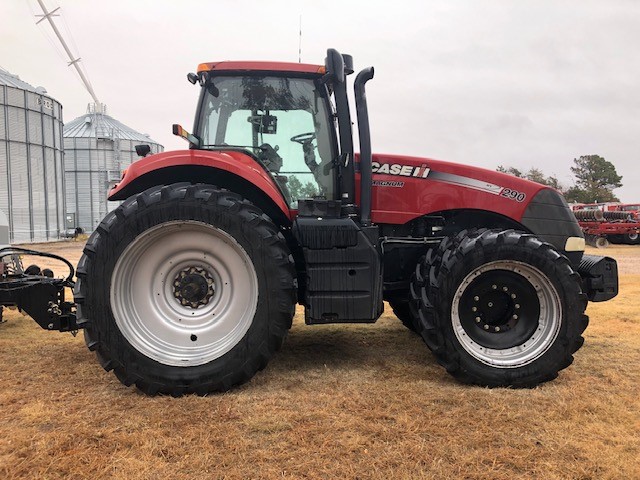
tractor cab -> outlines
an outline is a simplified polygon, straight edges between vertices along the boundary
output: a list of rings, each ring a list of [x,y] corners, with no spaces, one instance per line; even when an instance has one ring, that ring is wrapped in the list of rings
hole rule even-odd
[[[297,208],[298,198],[317,198],[334,199],[336,194],[336,183],[333,167],[338,155],[328,90],[318,75],[296,78],[287,77],[268,72],[238,72],[231,74],[215,75],[215,70],[201,71],[204,81],[194,132],[201,142],[199,149],[221,150],[240,149],[253,156],[274,178],[290,208]]]
[[[322,201],[338,201],[345,207],[343,212],[355,212],[355,171],[350,114],[346,91],[345,76],[353,72],[351,57],[329,48],[325,66],[289,63],[263,62],[224,62],[199,64],[198,74],[189,74],[189,80],[202,86],[191,146],[204,150],[222,151],[239,150],[252,156],[274,179],[290,209],[297,209],[299,199],[314,199]],[[373,69],[365,69],[366,75],[360,75],[355,84],[359,124],[366,128],[366,132],[361,132],[361,150],[370,153],[370,147],[362,144],[369,141],[364,84],[373,74]],[[364,197],[370,199],[370,173],[368,178],[363,178]]]

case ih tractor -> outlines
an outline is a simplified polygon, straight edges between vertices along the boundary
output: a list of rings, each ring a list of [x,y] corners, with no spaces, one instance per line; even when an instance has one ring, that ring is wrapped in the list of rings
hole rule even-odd
[[[266,365],[282,343],[292,323],[296,302],[304,306],[306,324],[371,323],[379,319],[386,299],[405,326],[419,334],[446,370],[462,382],[488,386],[530,387],[553,378],[573,361],[573,353],[581,347],[588,318],[584,313],[588,301],[605,301],[617,295],[617,264],[610,258],[584,255],[584,238],[576,220],[559,192],[533,182],[487,170],[423,158],[371,153],[365,85],[373,76],[373,67],[358,73],[354,85],[361,154],[355,154],[345,76],[353,72],[351,58],[329,48],[324,66],[292,63],[250,62],[203,63],[187,79],[201,87],[193,134],[174,124],[174,132],[189,141],[189,149],[146,156],[130,166],[108,198],[125,202],[106,216],[88,241],[78,267],[74,294],[77,305],[77,328],[84,328],[86,342],[106,370],[112,370],[124,385],[134,384],[145,393],[183,394],[222,391],[246,381]]]

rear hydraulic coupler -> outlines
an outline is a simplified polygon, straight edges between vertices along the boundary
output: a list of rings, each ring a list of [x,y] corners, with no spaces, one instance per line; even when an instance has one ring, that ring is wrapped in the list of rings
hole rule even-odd
[[[14,306],[28,314],[44,329],[75,333],[79,328],[76,322],[75,303],[65,301],[65,287],[74,287],[73,277],[75,272],[73,266],[65,259],[56,255],[15,247],[0,248],[0,309],[4,306]],[[65,278],[53,278],[53,272],[47,269],[43,270],[34,265],[23,270],[21,260],[21,255],[48,257],[65,263],[69,269],[69,275]]]

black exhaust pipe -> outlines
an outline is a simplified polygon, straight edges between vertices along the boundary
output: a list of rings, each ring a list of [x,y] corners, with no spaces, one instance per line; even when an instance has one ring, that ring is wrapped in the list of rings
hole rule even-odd
[[[366,82],[372,79],[374,75],[374,67],[369,67],[360,71],[357,76],[354,83],[354,87],[360,146],[360,167],[361,177],[360,204],[361,222],[362,226],[369,226],[371,223],[371,201],[372,179],[372,156],[370,132],[365,86]]]

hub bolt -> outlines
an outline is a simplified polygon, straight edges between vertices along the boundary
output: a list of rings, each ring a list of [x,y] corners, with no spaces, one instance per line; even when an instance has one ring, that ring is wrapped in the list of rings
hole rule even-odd
[[[519,309],[520,307],[520,305],[518,304],[516,304],[514,305],[515,309]]]
[[[475,317],[475,319],[476,323],[480,323],[481,322],[481,318],[479,317]]]
[[[513,315],[512,318],[513,320],[517,320],[518,319],[518,315]]]
[[[487,325],[485,324],[483,328],[486,330],[488,330],[489,329],[489,325]]]
[[[474,301],[479,301],[479,297],[478,296],[474,296]]]
[[[492,289],[495,289],[493,290],[497,289],[497,285],[493,284],[495,285],[492,285]]]
[[[499,332],[500,331],[500,327],[496,326],[494,329],[495,332]]]
[[[516,296],[513,292],[511,295],[512,300],[513,299],[517,298],[516,297]]]
[[[475,307],[472,307],[472,311],[475,312],[477,311],[477,307],[473,306]]]
[[[503,289],[504,292],[507,292],[508,291],[508,287],[504,286]]]

